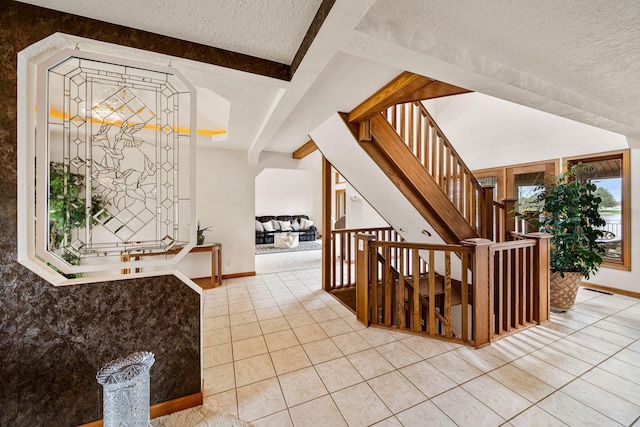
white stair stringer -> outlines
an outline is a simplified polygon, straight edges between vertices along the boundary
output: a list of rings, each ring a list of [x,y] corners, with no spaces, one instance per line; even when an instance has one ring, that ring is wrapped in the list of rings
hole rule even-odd
[[[324,156],[356,190],[380,215],[393,228],[408,242],[436,244],[446,244],[443,240],[421,214],[361,147],[339,114],[337,112],[309,134],[311,138]],[[461,260],[458,256],[451,256],[452,278],[460,281]],[[436,251],[435,269],[438,274],[444,275],[444,254]],[[424,260],[428,260],[428,253],[420,253]],[[431,236],[425,235],[421,230],[426,230]]]

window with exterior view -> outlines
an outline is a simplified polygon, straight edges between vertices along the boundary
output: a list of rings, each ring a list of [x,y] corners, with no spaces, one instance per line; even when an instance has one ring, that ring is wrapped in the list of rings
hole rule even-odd
[[[605,265],[622,268],[628,268],[630,256],[629,212],[626,206],[629,202],[627,189],[629,177],[628,172],[627,151],[597,156],[570,160],[570,165],[581,162],[589,167],[579,172],[578,179],[591,182],[597,186],[596,193],[601,199],[599,210],[602,218],[606,221],[606,225],[602,227],[604,234],[601,241],[605,248]]]

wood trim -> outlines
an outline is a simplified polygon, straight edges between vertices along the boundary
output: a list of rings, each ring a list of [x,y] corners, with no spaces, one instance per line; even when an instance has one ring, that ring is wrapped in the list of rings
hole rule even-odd
[[[292,153],[292,158],[295,159],[301,159],[312,153],[318,149],[317,145],[315,144],[313,140],[309,140],[309,141],[300,147]]]
[[[631,209],[631,189],[630,154],[628,149],[578,156],[567,157],[563,159],[569,164],[574,164],[578,162],[588,162],[615,159],[621,159],[621,171],[622,223],[622,256],[620,260],[605,257],[602,267],[629,271],[631,270],[631,238],[632,240],[631,227],[632,216]]]
[[[348,120],[349,123],[362,121],[370,118],[391,106],[396,104],[435,98],[457,94],[467,93],[471,91],[426,77],[405,71],[368,98],[349,113]]]
[[[199,392],[194,394],[175,399],[150,406],[150,418],[153,419],[176,412],[199,406],[203,404],[203,392]],[[103,427],[103,420],[98,420],[96,421],[80,425],[79,427]]]
[[[256,271],[251,271],[253,272],[244,272],[228,274],[224,274],[222,275],[222,279],[228,279],[246,277],[256,276]]]
[[[590,288],[596,290],[608,292],[615,294],[631,297],[635,298],[640,299],[640,292],[637,292],[620,289],[595,284],[583,281],[579,285],[585,288]]]
[[[269,77],[290,82],[292,73],[289,65],[240,53],[127,27],[67,13],[14,1],[3,2],[3,14],[9,18],[4,22],[12,22],[21,26],[28,25],[35,30],[34,38],[41,39],[55,33],[59,32],[119,45],[168,55]]]
[[[320,29],[332,8],[335,3],[335,0],[323,0],[318,9],[291,63],[289,73],[289,80],[292,79],[299,66]]]
[[[322,247],[322,286],[325,291],[331,291],[331,270],[332,272],[331,243],[332,234],[331,232],[333,225],[331,222],[332,206],[332,165],[323,155],[322,162],[322,231],[324,236]]]

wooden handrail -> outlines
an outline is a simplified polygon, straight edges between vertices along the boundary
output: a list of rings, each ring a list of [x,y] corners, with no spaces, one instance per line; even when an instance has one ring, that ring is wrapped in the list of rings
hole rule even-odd
[[[496,339],[536,324],[547,321],[549,317],[548,288],[549,235],[534,233],[512,241],[496,243],[480,238],[466,240],[460,245],[440,245],[405,242],[378,241],[373,235],[357,234],[356,239],[356,268],[357,318],[365,324],[407,330],[437,338],[481,347]],[[442,263],[441,274],[436,274],[435,263]],[[453,263],[451,259],[460,259],[459,263]]]
[[[381,113],[395,130],[427,172],[440,187],[450,201],[476,232],[478,236],[493,240],[493,190],[482,186],[477,180],[443,132],[421,102],[416,101],[391,106]]]

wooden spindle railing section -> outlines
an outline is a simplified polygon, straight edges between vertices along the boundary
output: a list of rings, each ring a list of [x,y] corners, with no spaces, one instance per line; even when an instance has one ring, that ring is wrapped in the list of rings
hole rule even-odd
[[[355,287],[355,236],[360,233],[372,235],[378,240],[391,241],[402,241],[401,237],[392,227],[377,227],[373,228],[345,229],[332,230],[330,234],[330,254],[332,262],[331,265],[330,284],[329,288],[324,290],[330,291],[338,289],[346,289],[351,287]]]
[[[476,179],[437,124],[420,102],[410,102],[394,105],[381,113],[405,142],[409,149],[438,184],[444,193],[478,235],[484,238],[493,239],[493,198],[492,189],[484,188]]]
[[[547,321],[549,317],[548,294],[548,270],[543,270],[549,259],[548,235],[534,233],[530,239],[501,243],[493,243],[486,239],[470,239],[459,245],[432,245],[415,243],[378,241],[373,235],[357,235],[356,289],[357,297],[356,315],[364,324],[407,330],[432,337],[479,347],[489,344],[493,340],[535,324]]]

